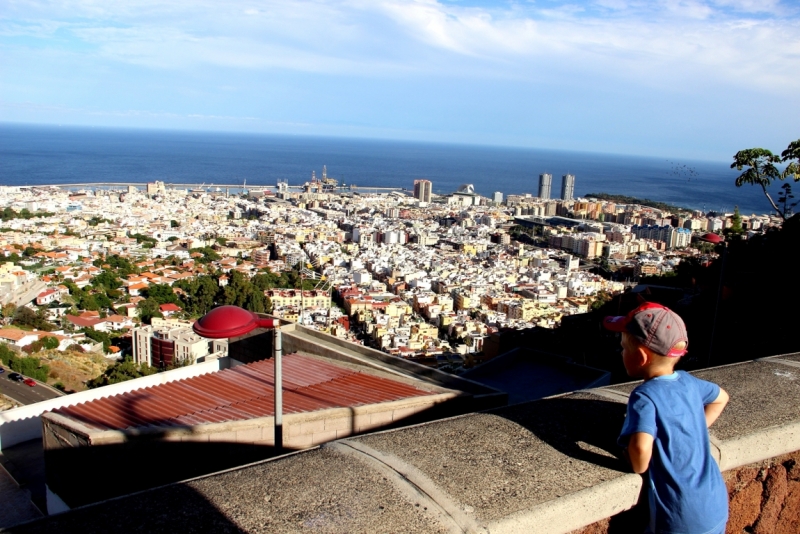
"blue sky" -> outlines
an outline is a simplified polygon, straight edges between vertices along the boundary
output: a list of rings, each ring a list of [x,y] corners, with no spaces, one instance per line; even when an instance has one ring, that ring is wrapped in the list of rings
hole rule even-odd
[[[11,122],[278,133],[502,145],[719,160],[726,161],[739,149],[759,145],[779,152],[800,135],[800,7],[794,2],[774,0],[602,0],[585,2],[441,0],[264,1],[254,0],[126,0],[118,3],[105,0],[5,0],[0,8],[0,121]]]

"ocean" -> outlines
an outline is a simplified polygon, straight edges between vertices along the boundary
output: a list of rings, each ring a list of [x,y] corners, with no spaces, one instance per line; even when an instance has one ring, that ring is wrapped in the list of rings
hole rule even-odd
[[[226,184],[237,186],[275,185],[280,180],[296,186],[310,180],[313,170],[319,178],[325,164],[328,176],[363,189],[370,187],[398,187],[412,189],[414,179],[430,179],[435,194],[453,193],[461,184],[472,184],[478,193],[490,197],[495,190],[507,194],[537,193],[539,173],[551,173],[553,197],[559,195],[562,174],[575,174],[575,196],[601,192],[646,198],[704,211],[732,211],[737,204],[743,214],[769,212],[769,206],[760,189],[752,186],[735,187],[734,181],[738,173],[725,162],[700,161],[551,150],[376,140],[295,136],[0,124],[0,185],[32,185],[111,182],[144,183],[161,179],[166,183]]]

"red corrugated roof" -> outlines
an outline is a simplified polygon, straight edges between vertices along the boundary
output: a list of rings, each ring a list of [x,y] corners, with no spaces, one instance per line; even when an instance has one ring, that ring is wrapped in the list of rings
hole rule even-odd
[[[146,388],[55,410],[59,414],[69,417],[98,430],[120,430],[153,426],[182,426],[249,419],[274,415],[274,366],[272,359]],[[325,362],[299,354],[290,354],[283,357],[283,409],[286,414],[307,412],[336,407],[353,407],[434,394],[400,382],[341,367],[332,362]]]

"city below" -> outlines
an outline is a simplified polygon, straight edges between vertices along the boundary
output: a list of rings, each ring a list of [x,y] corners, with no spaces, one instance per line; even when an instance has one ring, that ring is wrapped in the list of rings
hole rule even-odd
[[[551,174],[541,174],[535,193],[484,197],[470,183],[447,195],[434,195],[431,180],[416,180],[407,188],[376,190],[339,184],[323,174],[300,186],[251,187],[183,186],[163,183],[0,187],[0,247],[6,260],[0,265],[0,371],[0,478],[2,498],[17,503],[0,527],[21,524],[48,530],[48,523],[27,521],[90,504],[267,459],[331,442],[354,444],[353,437],[382,430],[497,409],[581,390],[620,401],[618,392],[592,389],[620,382],[618,355],[604,360],[615,340],[590,338],[592,312],[646,290],[670,291],[652,283],[678,273],[681,263],[711,265],[727,233],[746,240],[782,223],[776,217],[692,211],[656,202],[603,194],[573,199],[576,176],[565,174],[557,190]],[[608,517],[604,509],[583,518],[559,517],[559,533]],[[236,321],[242,312],[247,323],[228,339],[207,324]],[[118,466],[85,485],[74,483],[100,462]],[[578,407],[555,399],[555,412]],[[494,436],[492,425],[469,428]],[[599,343],[588,356],[580,342]],[[582,463],[576,479],[595,468]],[[426,440],[440,435],[424,425]],[[261,322],[250,312],[275,318]]]
[[[130,355],[136,363],[158,368],[191,363],[224,353],[224,345],[216,348],[190,330],[191,322],[215,305],[232,303],[456,374],[485,360],[484,341],[500,329],[558,328],[563,317],[588,312],[596,300],[619,294],[644,276],[671,273],[683,258],[713,255],[706,242],[731,226],[734,214],[713,214],[663,209],[591,198],[573,198],[575,175],[563,175],[559,198],[552,198],[552,174],[541,174],[537,194],[479,196],[468,183],[449,195],[434,195],[429,180],[415,180],[413,188],[374,192],[354,187],[344,190],[324,172],[295,188],[279,182],[274,188],[195,186],[179,187],[158,182],[134,185],[100,184],[24,187],[2,187],[0,199],[5,208],[1,242],[5,256],[0,287],[6,325],[14,320],[14,306],[26,307],[40,319],[34,332],[23,332],[11,326],[0,331],[2,340],[20,349],[49,336],[56,339],[61,352],[74,348],[115,359]],[[103,368],[102,360],[87,372],[47,380],[61,388],[79,390]],[[768,216],[741,216],[742,229],[752,235],[777,222]],[[152,337],[166,339],[170,351],[152,351]],[[211,291],[211,296],[191,295],[192,291]],[[50,367],[64,366],[64,361],[49,361]],[[256,291],[262,295],[229,296]]]

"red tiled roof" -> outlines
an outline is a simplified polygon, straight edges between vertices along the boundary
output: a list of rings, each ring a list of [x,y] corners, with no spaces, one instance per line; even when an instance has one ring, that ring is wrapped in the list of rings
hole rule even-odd
[[[77,326],[82,327],[93,327],[105,321],[99,318],[89,318],[77,316],[66,314],[65,316],[68,321]]]
[[[164,384],[58,409],[53,411],[99,430],[119,430],[147,426],[183,426],[249,419],[274,415],[274,364],[270,359]],[[285,414],[309,412],[337,407],[352,407],[434,394],[403,383],[344,368],[299,354],[291,354],[283,357],[283,405]]]

